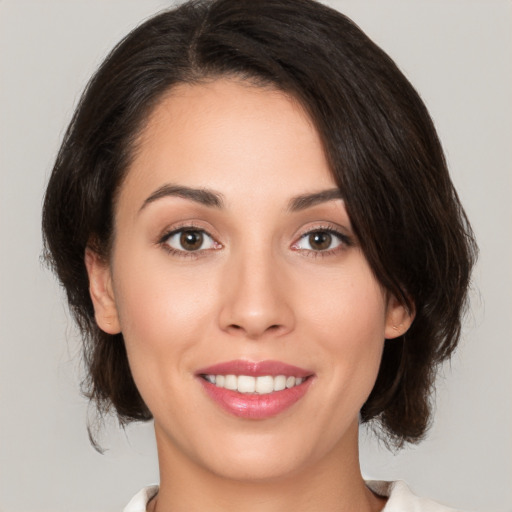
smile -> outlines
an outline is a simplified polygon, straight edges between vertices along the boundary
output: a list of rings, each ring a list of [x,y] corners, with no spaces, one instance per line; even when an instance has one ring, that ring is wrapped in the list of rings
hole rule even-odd
[[[220,374],[216,375],[212,374],[201,375],[206,380],[217,387],[235,391],[242,393],[269,394],[274,392],[292,388],[301,384],[305,379],[300,377],[281,375],[276,376],[268,375],[255,377],[250,375],[235,375],[231,374],[225,375]]]
[[[262,420],[279,415],[298,402],[306,395],[315,376],[314,372],[278,361],[267,361],[253,362],[242,360],[237,360],[218,364],[199,370],[196,375],[208,397],[224,411],[239,418],[254,420]]]

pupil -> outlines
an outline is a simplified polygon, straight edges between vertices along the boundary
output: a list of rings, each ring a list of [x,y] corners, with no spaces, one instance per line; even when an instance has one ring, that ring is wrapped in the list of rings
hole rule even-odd
[[[203,234],[199,231],[184,231],[180,237],[180,243],[182,247],[186,250],[191,251],[199,249],[201,247],[203,240]]]
[[[329,233],[323,232],[312,233],[309,237],[309,242],[312,248],[316,250],[323,250],[328,249],[331,244],[332,237]]]

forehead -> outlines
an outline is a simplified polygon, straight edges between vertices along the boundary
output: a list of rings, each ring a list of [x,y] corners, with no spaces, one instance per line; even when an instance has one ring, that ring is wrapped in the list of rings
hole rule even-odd
[[[121,195],[142,196],[167,183],[218,190],[226,196],[244,194],[265,198],[271,190],[275,197],[278,191],[289,197],[308,191],[321,190],[335,186],[324,152],[322,142],[312,122],[298,101],[281,91],[244,82],[223,79],[194,85],[182,84],[175,87],[166,94],[153,110],[140,135],[135,156],[121,191]]]

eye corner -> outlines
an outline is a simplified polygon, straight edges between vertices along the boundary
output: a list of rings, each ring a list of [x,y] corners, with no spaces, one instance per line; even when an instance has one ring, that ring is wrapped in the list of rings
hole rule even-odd
[[[308,255],[311,255],[316,257],[333,255],[355,245],[353,238],[349,235],[343,232],[340,228],[329,223],[328,225],[323,224],[311,227],[303,231],[290,246],[292,250],[303,252]],[[320,237],[318,241],[314,242],[319,244],[315,247],[313,241],[311,237],[316,236]]]
[[[198,257],[210,251],[222,249],[223,245],[212,235],[205,229],[191,224],[187,224],[167,229],[157,240],[156,245],[162,247],[166,252],[179,257]]]

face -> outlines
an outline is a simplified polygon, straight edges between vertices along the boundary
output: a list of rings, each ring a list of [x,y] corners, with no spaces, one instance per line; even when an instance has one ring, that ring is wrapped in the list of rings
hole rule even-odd
[[[106,264],[89,251],[86,258],[98,325],[110,334],[122,331],[133,376],[143,398],[154,415],[159,452],[222,476],[237,478],[270,478],[297,473],[328,461],[356,457],[358,413],[374,385],[385,340],[401,334],[409,324],[406,312],[376,281],[354,235],[346,209],[332,177],[317,132],[298,103],[280,92],[234,81],[220,80],[206,84],[176,86],[157,106],[144,129],[138,151],[120,191],[115,214],[115,236],[110,263]]]

